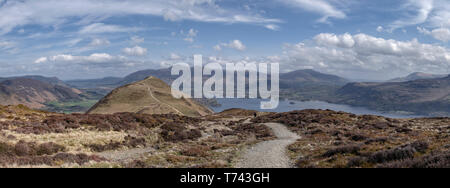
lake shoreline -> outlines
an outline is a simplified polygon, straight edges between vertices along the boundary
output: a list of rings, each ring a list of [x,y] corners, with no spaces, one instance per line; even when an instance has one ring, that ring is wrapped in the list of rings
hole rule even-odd
[[[237,108],[249,110],[254,110],[266,112],[286,112],[298,110],[315,109],[322,110],[326,110],[341,111],[358,115],[374,115],[387,117],[392,118],[419,118],[432,117],[430,116],[422,115],[418,115],[413,113],[407,112],[383,112],[369,109],[365,107],[361,107],[342,104],[338,104],[330,103],[323,101],[306,101],[286,100],[280,101],[278,108],[271,110],[261,110],[259,106],[261,102],[267,100],[257,99],[216,99],[220,106],[218,107],[211,107],[213,111],[217,112],[221,112],[225,110],[233,108]]]

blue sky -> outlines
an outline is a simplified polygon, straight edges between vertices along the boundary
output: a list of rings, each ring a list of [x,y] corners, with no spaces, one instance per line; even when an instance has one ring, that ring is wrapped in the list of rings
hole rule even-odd
[[[44,1],[26,0],[0,0],[0,77],[35,74],[59,77],[63,79],[96,78],[108,76],[122,76],[137,70],[166,67],[178,62],[192,62],[192,54],[202,54],[207,62],[280,62],[283,72],[301,69],[314,69],[322,72],[340,75],[348,78],[381,80],[401,76],[418,71],[447,75],[450,62],[450,3],[446,0],[381,0],[377,1],[363,0],[178,0],[71,0],[48,0]]]

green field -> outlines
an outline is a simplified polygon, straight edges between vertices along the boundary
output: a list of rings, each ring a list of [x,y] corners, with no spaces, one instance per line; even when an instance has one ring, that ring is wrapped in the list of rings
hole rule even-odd
[[[47,107],[43,109],[45,110],[53,112],[64,113],[81,113],[85,112],[98,102],[98,100],[84,100],[80,101],[76,101],[58,102],[50,102],[45,104],[46,106]]]

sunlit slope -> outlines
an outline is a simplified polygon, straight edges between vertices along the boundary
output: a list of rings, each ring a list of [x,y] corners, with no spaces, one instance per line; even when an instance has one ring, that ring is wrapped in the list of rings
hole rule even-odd
[[[211,110],[197,103],[190,99],[185,98],[177,99],[172,97],[171,88],[166,83],[159,79],[154,77],[149,77],[144,80],[123,86],[114,90],[104,98],[98,102],[95,106],[88,111],[89,114],[110,114],[122,112],[129,112],[149,114],[177,114],[189,116],[204,116],[212,113]]]

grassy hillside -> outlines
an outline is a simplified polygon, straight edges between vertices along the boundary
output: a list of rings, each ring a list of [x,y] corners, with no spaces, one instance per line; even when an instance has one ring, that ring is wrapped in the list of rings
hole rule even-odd
[[[118,88],[114,90],[94,106],[94,107],[87,112],[93,114],[110,114],[120,112],[131,112],[149,114],[177,114],[191,116],[203,116],[212,113],[212,111],[190,99],[183,98],[181,99],[172,98],[171,89],[165,82],[154,77],[149,77],[147,79]]]

